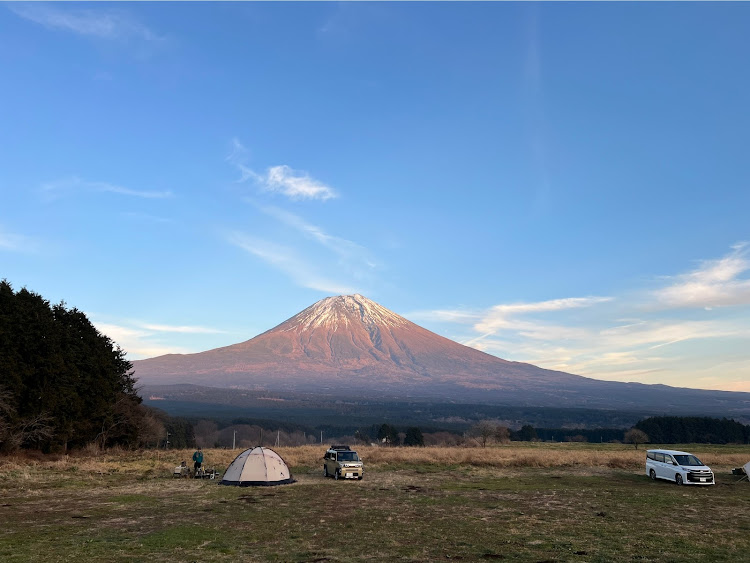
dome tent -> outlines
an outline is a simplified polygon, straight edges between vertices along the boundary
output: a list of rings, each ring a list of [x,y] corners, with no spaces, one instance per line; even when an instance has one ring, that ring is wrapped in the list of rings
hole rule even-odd
[[[258,446],[244,451],[237,456],[227,469],[220,484],[224,485],[245,486],[269,486],[294,483],[289,468],[282,458],[274,450]]]

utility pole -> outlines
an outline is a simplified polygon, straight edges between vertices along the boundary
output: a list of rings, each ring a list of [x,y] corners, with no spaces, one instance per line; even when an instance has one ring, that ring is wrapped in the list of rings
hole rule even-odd
[[[236,442],[236,430],[234,430],[233,433],[233,443],[232,450],[236,449],[235,448]]]
[[[165,450],[168,449],[170,443],[169,441],[170,433],[168,432],[166,433]]]
[[[320,442],[322,445],[323,439],[323,432],[321,429],[320,438]]]

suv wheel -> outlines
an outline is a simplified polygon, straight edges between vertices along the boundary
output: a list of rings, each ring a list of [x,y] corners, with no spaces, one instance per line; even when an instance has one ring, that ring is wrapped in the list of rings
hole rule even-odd
[[[338,468],[335,472],[334,477],[335,480],[338,480],[340,477],[340,471]]]
[[[329,477],[329,473],[328,472],[327,467],[328,466],[324,465],[324,476],[325,478]]]

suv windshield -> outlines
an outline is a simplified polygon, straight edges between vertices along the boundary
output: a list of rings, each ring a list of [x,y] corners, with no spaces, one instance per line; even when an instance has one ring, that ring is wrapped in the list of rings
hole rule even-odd
[[[350,452],[338,452],[337,460],[340,461],[360,461],[356,452],[348,451]]]
[[[693,455],[675,455],[674,457],[678,464],[684,466],[702,466],[703,464],[698,458]]]

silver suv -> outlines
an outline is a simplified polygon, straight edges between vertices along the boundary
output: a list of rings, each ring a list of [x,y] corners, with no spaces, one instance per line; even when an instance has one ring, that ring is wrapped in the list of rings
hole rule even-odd
[[[349,446],[343,445],[332,445],[326,452],[324,458],[323,471],[325,477],[332,476],[337,480],[341,478],[348,479],[362,479],[364,472],[363,464],[356,451],[351,450]]]

